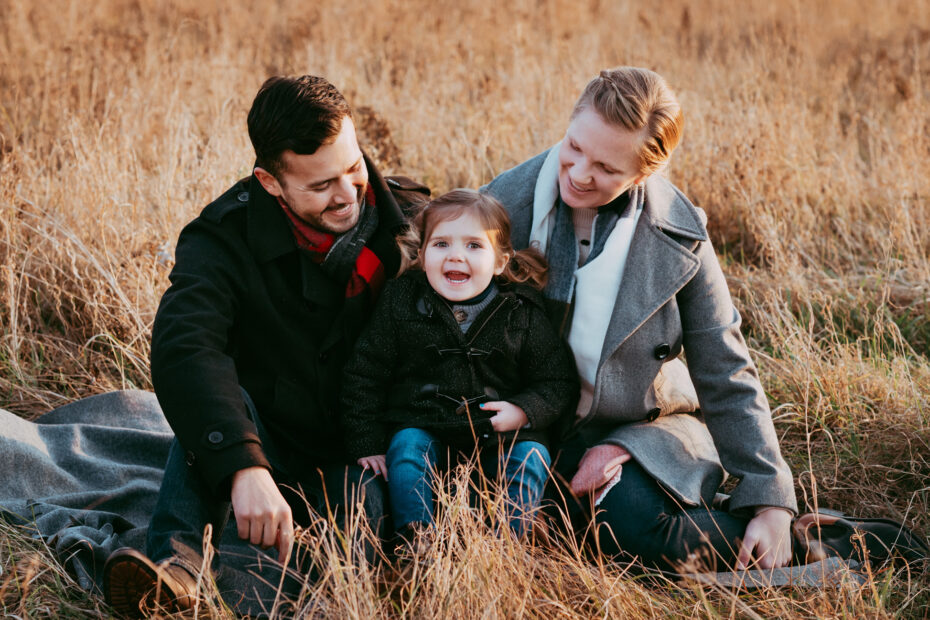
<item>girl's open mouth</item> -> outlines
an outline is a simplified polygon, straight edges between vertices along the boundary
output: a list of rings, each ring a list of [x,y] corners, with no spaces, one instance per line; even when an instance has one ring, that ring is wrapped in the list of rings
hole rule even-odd
[[[471,277],[467,274],[462,272],[455,271],[451,271],[444,274],[446,279],[454,283],[461,283],[466,281]]]

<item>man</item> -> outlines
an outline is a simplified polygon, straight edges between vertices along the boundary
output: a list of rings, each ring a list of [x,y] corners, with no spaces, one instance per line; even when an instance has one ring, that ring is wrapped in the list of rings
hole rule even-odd
[[[385,279],[396,274],[401,260],[394,238],[406,223],[402,208],[428,196],[428,189],[403,179],[384,180],[358,146],[350,107],[340,93],[322,77],[272,77],[260,88],[248,117],[248,131],[257,156],[254,171],[205,208],[180,234],[170,286],[161,301],[152,330],[152,377],[158,400],[177,437],[170,454],[156,510],[149,529],[146,556],[132,549],[116,550],[105,567],[106,596],[117,611],[131,616],[152,603],[177,611],[192,605],[202,561],[204,525],[211,523],[216,546],[231,508],[238,536],[254,545],[277,549],[278,559],[286,565],[294,537],[294,524],[308,521],[306,502],[320,512],[342,515],[360,499],[373,528],[377,529],[382,514],[382,483],[357,467],[347,467],[336,409],[343,365]]]

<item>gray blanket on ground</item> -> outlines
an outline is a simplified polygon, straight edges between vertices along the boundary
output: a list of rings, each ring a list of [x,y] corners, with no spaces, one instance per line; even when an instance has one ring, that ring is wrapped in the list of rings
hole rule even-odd
[[[84,588],[93,590],[101,585],[103,564],[110,552],[122,546],[131,546],[144,551],[147,525],[153,510],[173,434],[153,393],[141,391],[119,391],[86,398],[52,410],[32,423],[0,409],[0,467],[4,480],[0,487],[0,509],[10,521],[25,525],[34,524],[37,535],[42,536]]]
[[[36,536],[42,537],[84,588],[99,593],[102,589],[102,569],[107,556],[115,549],[127,545],[144,551],[146,531],[156,500],[173,435],[153,393],[141,391],[122,391],[93,396],[58,408],[30,422],[0,408],[0,514],[12,522],[32,528]],[[257,569],[253,560],[237,565],[235,558],[248,556],[240,551],[245,544],[236,538],[235,528],[227,528],[221,544],[221,557],[228,558],[216,580],[221,591],[238,593],[234,606],[242,613],[258,613],[274,599],[274,588],[259,592],[261,585],[279,583],[264,567]],[[848,578],[847,566],[838,560],[784,570],[775,583],[815,586],[833,585]],[[718,584],[731,585],[734,580],[749,587],[757,580],[773,584],[770,575],[759,576],[751,572],[701,577]]]
[[[155,506],[169,449],[174,436],[153,393],[135,390],[108,393],[83,399],[48,412],[34,421],[28,421],[0,408],[0,517],[27,528],[43,539],[83,588],[101,594],[104,563],[111,552],[126,545],[144,551],[148,524]],[[274,604],[280,573],[275,562],[256,563],[258,551],[236,537],[236,527],[227,527],[220,544],[221,569],[215,576],[217,587],[228,604],[240,614],[261,615]],[[286,594],[295,595],[301,583],[293,578],[284,582]]]

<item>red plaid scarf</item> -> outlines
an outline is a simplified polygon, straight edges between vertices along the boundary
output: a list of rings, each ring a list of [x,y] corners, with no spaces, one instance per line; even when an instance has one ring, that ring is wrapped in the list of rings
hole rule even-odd
[[[377,296],[385,281],[385,270],[381,259],[367,246],[361,249],[347,282],[345,295],[347,299],[357,296],[367,290],[371,291],[373,297]],[[288,205],[278,198],[279,202],[288,218],[298,247],[308,252],[315,263],[322,264],[325,260],[336,239],[336,235],[317,230],[299,218]],[[369,184],[365,194],[365,201],[370,208],[375,209],[375,193]]]

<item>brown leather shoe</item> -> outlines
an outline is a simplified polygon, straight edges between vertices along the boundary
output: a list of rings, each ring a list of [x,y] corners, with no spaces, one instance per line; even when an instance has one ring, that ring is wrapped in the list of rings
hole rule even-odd
[[[107,603],[121,616],[135,618],[149,617],[155,609],[171,613],[181,612],[191,608],[196,600],[196,578],[180,566],[168,563],[157,564],[135,549],[124,547],[113,552],[109,557],[104,567],[104,592]]]

